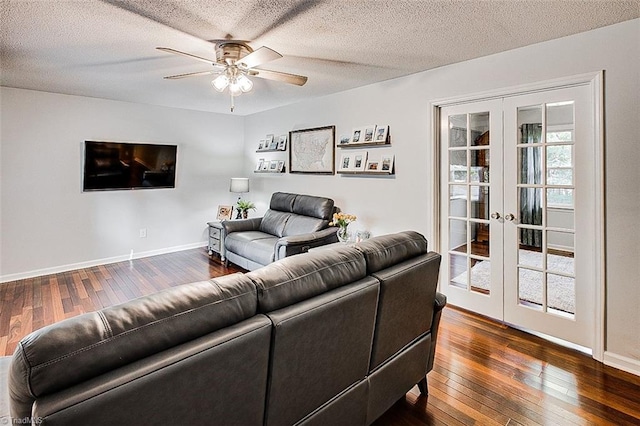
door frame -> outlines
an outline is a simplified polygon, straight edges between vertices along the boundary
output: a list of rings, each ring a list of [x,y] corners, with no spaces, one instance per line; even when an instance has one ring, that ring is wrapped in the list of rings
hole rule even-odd
[[[489,100],[576,86],[588,86],[593,107],[593,130],[595,149],[595,161],[593,169],[595,176],[595,194],[596,204],[594,213],[595,223],[594,233],[595,237],[593,259],[596,272],[594,295],[594,329],[592,357],[600,362],[604,361],[606,308],[605,301],[606,275],[605,216],[605,179],[604,166],[605,161],[604,106],[604,70],[587,73],[545,81],[497,89],[465,95],[433,100],[429,102],[430,122],[433,143],[432,148],[431,176],[433,197],[432,228],[434,247],[443,252],[441,245],[441,207],[440,203],[441,193],[440,171],[441,153],[440,128],[440,108],[466,103]]]

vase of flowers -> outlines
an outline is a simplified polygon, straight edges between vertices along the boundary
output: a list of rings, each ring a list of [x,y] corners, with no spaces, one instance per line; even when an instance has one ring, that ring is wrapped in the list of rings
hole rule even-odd
[[[351,236],[350,232],[348,230],[348,225],[353,222],[358,218],[354,215],[343,213],[334,213],[332,222],[329,223],[330,226],[338,226],[337,235],[339,241],[345,243],[349,241]]]

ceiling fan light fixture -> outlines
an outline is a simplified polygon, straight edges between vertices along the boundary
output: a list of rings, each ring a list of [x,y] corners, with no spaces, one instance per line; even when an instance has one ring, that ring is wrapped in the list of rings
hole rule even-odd
[[[226,74],[221,74],[212,81],[211,83],[215,89],[219,92],[223,92],[225,88],[229,85],[229,79]]]
[[[240,86],[240,88],[244,93],[251,91],[253,87],[253,83],[246,75],[242,74],[237,78],[237,82]]]

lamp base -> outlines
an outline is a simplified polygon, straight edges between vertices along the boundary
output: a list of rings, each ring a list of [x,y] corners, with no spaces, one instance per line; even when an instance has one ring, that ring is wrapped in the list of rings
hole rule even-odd
[[[235,219],[242,219],[242,211],[239,209],[235,209],[237,210],[237,214]]]

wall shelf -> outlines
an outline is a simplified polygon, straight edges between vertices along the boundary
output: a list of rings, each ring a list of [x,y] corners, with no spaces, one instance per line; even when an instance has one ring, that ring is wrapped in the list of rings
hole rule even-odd
[[[356,175],[377,176],[390,176],[395,175],[395,171],[339,171],[335,172],[338,174],[351,175]]]
[[[273,152],[286,152],[286,149],[263,149],[261,150],[257,150],[254,152],[258,153]]]
[[[337,148],[354,149],[370,147],[390,147],[391,145],[390,141],[385,141],[383,142],[373,142],[361,143],[339,144],[338,143]]]

